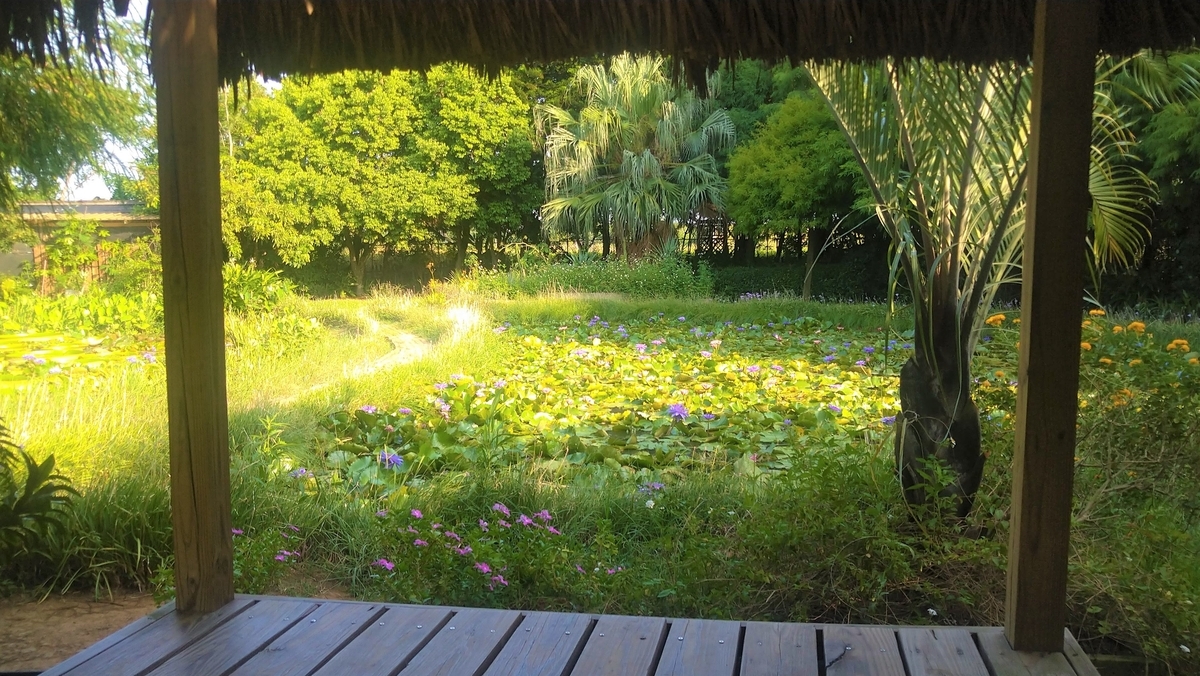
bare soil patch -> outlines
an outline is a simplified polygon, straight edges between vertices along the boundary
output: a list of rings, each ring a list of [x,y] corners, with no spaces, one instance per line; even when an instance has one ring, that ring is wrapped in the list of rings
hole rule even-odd
[[[112,596],[105,595],[98,599],[91,593],[54,594],[39,602],[36,597],[16,596],[0,599],[0,672],[40,671],[47,669],[154,610],[157,606],[149,593],[113,589]]]

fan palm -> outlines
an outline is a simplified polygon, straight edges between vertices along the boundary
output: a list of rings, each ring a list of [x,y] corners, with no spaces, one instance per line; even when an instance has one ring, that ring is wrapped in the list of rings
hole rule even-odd
[[[958,500],[959,517],[969,513],[983,472],[979,412],[971,397],[970,360],[998,287],[1019,277],[1025,215],[1025,194],[1032,80],[1030,66],[1012,63],[967,67],[916,60],[904,62],[813,65],[808,69],[842,128],[865,175],[876,214],[893,241],[893,278],[902,273],[913,294],[915,314],[914,352],[902,368],[900,382],[901,418],[896,437],[897,470],[909,503],[926,500],[927,464],[932,458],[950,468],[955,478],[941,493]],[[1128,162],[1134,140],[1124,110],[1114,102],[1113,92],[1117,76],[1138,70],[1138,56],[1133,60],[1099,60],[1089,187],[1092,196],[1090,254],[1096,268],[1129,262],[1144,244],[1144,209],[1154,196],[1154,184]],[[1149,76],[1133,78],[1156,94],[1161,91]]]
[[[727,182],[719,173],[714,153],[733,144],[735,128],[727,113],[689,88],[674,83],[662,57],[622,55],[612,58],[610,65],[585,66],[577,73],[576,82],[584,94],[583,108],[577,113],[547,104],[536,109],[539,127],[545,136],[547,201],[542,210],[543,223],[549,231],[569,235],[581,242],[590,242],[596,229],[609,229],[623,254],[631,242],[640,239],[659,226],[677,223],[707,203],[721,210]]]

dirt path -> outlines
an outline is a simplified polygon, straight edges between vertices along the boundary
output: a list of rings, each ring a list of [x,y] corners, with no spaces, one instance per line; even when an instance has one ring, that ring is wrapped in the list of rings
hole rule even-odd
[[[112,597],[99,600],[89,593],[54,594],[39,603],[36,599],[17,597],[0,599],[0,671],[42,671],[65,659],[154,610],[156,606],[150,594],[115,590]]]

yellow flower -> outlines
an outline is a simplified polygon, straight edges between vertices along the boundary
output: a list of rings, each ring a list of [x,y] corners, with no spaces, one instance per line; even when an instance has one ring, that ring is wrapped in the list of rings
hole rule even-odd
[[[1110,358],[1104,357],[1099,358],[1099,363],[1104,364],[1111,364],[1114,362]]]
[[[985,320],[985,324],[992,326],[997,326],[1004,322],[1007,317],[1003,314],[996,314],[989,317]]]
[[[1005,377],[1005,373],[1001,370],[996,370],[993,375],[997,378],[1001,378],[1001,379]]]
[[[1139,321],[1135,321],[1130,323],[1127,327],[1128,330],[1139,334],[1144,333],[1145,329],[1145,324]]]
[[[1082,350],[1088,351],[1092,350],[1092,346],[1091,343],[1084,341],[1086,342],[1081,342],[1080,346]]]
[[[1134,359],[1129,361],[1129,366],[1134,366],[1139,365],[1143,363],[1141,359]]]
[[[1014,318],[1016,319],[1012,320],[1014,324],[1019,324],[1021,323],[1021,319],[1019,318]]]
[[[1111,398],[1114,406],[1122,406],[1127,405],[1134,395],[1131,390],[1125,388],[1113,394]]]
[[[1106,312],[1102,309],[1094,309],[1089,311],[1089,315],[1095,317],[1101,317],[1106,315]]]
[[[1190,351],[1190,347],[1186,339],[1175,339],[1165,347],[1167,351],[1172,351],[1178,349],[1182,352],[1186,352]]]
[[[1123,332],[1124,331],[1124,327],[1120,325],[1116,325],[1112,327],[1112,330],[1114,334],[1119,334]]]
[[[1084,320],[1081,326],[1084,328],[1088,328],[1092,326],[1092,322],[1089,320]]]
[[[1192,357],[1187,361],[1191,364],[1196,365],[1200,365],[1200,357]]]

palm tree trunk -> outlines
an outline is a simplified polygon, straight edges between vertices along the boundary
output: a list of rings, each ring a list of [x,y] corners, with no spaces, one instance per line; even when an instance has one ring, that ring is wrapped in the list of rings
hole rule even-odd
[[[981,480],[985,459],[981,452],[980,415],[970,393],[969,360],[955,329],[935,326],[928,340],[923,339],[920,327],[917,332],[915,353],[902,368],[900,378],[901,415],[898,420],[895,447],[897,470],[908,504],[924,504],[931,497],[927,487],[934,476],[930,463],[940,463],[953,474],[953,479],[938,491],[939,496],[957,499],[956,513],[961,519],[969,513]]]

